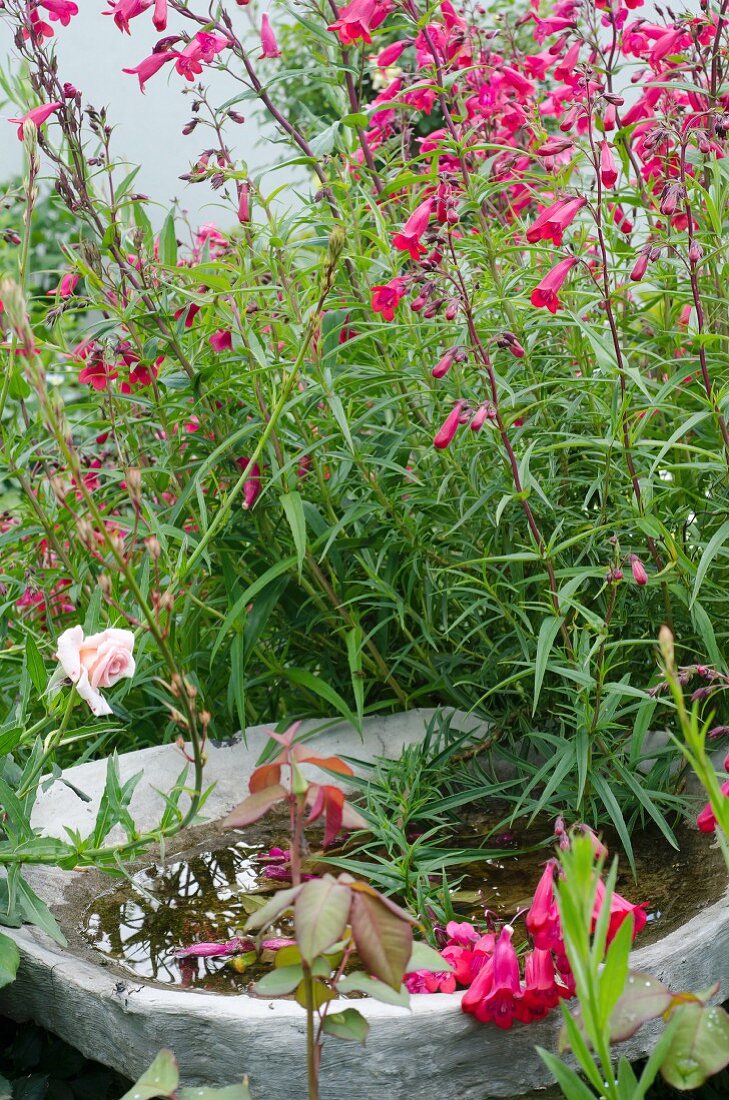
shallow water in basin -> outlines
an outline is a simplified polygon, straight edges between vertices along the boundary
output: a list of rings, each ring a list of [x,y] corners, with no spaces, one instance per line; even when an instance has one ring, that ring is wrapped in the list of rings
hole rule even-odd
[[[241,933],[250,912],[277,887],[265,873],[261,858],[275,844],[283,846],[285,833],[280,825],[227,833],[216,840],[142,869],[93,901],[84,914],[82,933],[85,940],[117,966],[136,978],[185,988],[228,993],[241,992],[270,968],[274,952],[265,950],[259,958],[178,958],[176,951],[199,942],[224,942]],[[682,851],[676,852],[657,831],[634,836],[637,883],[624,859],[617,889],[633,902],[648,902],[648,924],[635,946],[661,938],[722,897],[726,888],[726,874],[721,856],[707,836],[685,829],[678,833]],[[549,850],[541,843],[552,828],[542,821],[528,829],[517,826],[501,841],[504,854],[468,865],[467,874],[452,896],[460,917],[482,923],[485,907],[504,919],[511,919],[527,908]],[[465,824],[458,837],[458,846],[493,847],[493,840],[483,842],[494,822],[484,818]],[[288,937],[292,927],[285,922],[267,932],[266,937]],[[523,921],[517,921],[517,938],[523,930]]]

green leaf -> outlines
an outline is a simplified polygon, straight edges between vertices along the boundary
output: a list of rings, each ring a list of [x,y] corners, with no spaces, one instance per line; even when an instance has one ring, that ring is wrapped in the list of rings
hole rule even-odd
[[[43,695],[46,689],[48,679],[43,659],[32,636],[28,635],[26,639],[26,658],[28,671],[34,687],[39,695]]]
[[[304,977],[304,972],[300,965],[276,967],[254,984],[253,991],[257,997],[274,997],[289,994],[295,990]]]
[[[290,526],[297,554],[298,570],[300,576],[307,549],[307,541],[306,522],[302,498],[298,492],[294,491],[281,495],[280,500],[287,520]]]
[[[396,990],[362,972],[355,972],[347,975],[337,983],[337,990],[342,993],[359,992],[385,1003],[401,1007],[407,1008],[409,1004],[409,995],[407,990],[403,985]]]
[[[66,940],[59,926],[47,906],[35,893],[24,879],[15,864],[8,872],[8,878],[11,891],[15,892],[16,904],[25,921],[34,925],[43,931],[60,946],[66,946]]]
[[[697,598],[704,579],[711,563],[724,542],[729,538],[729,520],[726,520],[721,526],[706,545],[697,569],[690,603],[691,607]]]
[[[540,1047],[536,1047],[537,1052],[555,1078],[567,1100],[595,1100],[594,1094],[581,1079],[576,1072],[564,1063],[557,1057]]]
[[[161,230],[159,239],[160,243],[160,258],[164,264],[171,267],[175,267],[177,263],[177,252],[178,254],[174,214],[171,210],[166,217]]]
[[[171,1097],[179,1085],[179,1073],[176,1061],[172,1051],[163,1048],[143,1075],[120,1100],[152,1100],[159,1097]]]
[[[408,973],[418,970],[424,970],[436,973],[450,972],[453,968],[449,962],[436,950],[426,943],[419,941],[415,941],[412,946],[412,950],[406,971]]]
[[[328,1034],[344,1040],[353,1040],[365,1044],[369,1030],[369,1023],[355,1008],[349,1008],[341,1012],[333,1014],[327,1014],[323,1022],[323,1031]]]
[[[245,925],[245,931],[251,931],[266,927],[285,910],[293,906],[302,886],[301,885],[278,891],[262,906],[251,915]]]
[[[346,886],[338,884],[330,875],[319,879],[312,879],[304,884],[296,899],[294,909],[295,937],[303,960],[311,965],[315,959],[340,939],[346,926],[352,901],[352,894]]]
[[[412,928],[410,924],[391,911],[378,895],[357,890],[352,903],[350,922],[358,956],[369,972],[396,991],[400,989],[412,951]]]
[[[227,633],[245,613],[247,607],[259,593],[265,589],[269,583],[290,570],[297,562],[296,556],[278,561],[247,587],[227,614],[217,633],[217,637],[210,656],[211,667],[217,653]]]
[[[8,936],[0,933],[0,988],[10,983],[15,979],[20,961],[20,954],[16,942]]]
[[[545,673],[550,653],[564,618],[551,615],[544,618],[540,626],[534,672],[534,697],[532,715],[536,712],[538,702]]]
[[[281,673],[291,681],[307,689],[324,700],[336,709],[338,713],[356,729],[361,733],[361,724],[353,713],[344,699],[329,683],[306,669],[296,668],[284,668]]]
[[[680,1091],[688,1091],[700,1087],[708,1077],[729,1065],[729,1017],[722,1007],[691,1003],[679,1005],[670,1016],[678,1020],[670,1048],[661,1068],[662,1075],[669,1085]]]

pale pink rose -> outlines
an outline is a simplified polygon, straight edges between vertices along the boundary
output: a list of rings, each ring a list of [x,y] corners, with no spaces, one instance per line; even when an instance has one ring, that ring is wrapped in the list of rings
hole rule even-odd
[[[85,637],[81,625],[65,630],[58,638],[56,656],[64,673],[75,686],[80,697],[86,701],[95,717],[111,714],[112,710],[98,689],[111,687],[123,678],[131,678],[136,670],[133,656],[134,634],[126,629],[108,628],[102,632]]]

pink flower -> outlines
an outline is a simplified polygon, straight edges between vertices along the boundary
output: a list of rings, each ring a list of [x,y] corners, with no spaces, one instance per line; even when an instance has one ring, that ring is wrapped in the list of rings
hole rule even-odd
[[[531,302],[533,306],[546,308],[555,315],[560,306],[558,293],[572,268],[578,261],[573,257],[567,257],[558,263],[542,280],[533,291],[531,297]]]
[[[258,59],[281,57],[281,53],[273,30],[271,27],[268,15],[264,13],[261,19],[261,30],[260,34],[262,51]]]
[[[61,278],[57,292],[61,298],[66,298],[71,296],[74,292],[79,280],[79,276],[73,272],[68,272]]]
[[[526,927],[532,938],[537,949],[561,951],[563,942],[559,915],[554,886],[559,864],[556,859],[549,859],[547,863],[534,893],[532,904],[526,915]]]
[[[458,349],[454,347],[447,350],[432,369],[431,373],[434,378],[439,379],[445,376],[450,369],[455,359],[456,355]]]
[[[381,313],[384,320],[391,322],[394,318],[394,313],[400,300],[406,293],[404,277],[394,277],[388,284],[374,286],[371,291],[371,303],[373,311]]]
[[[568,987],[561,981],[557,981],[557,974],[551,951],[538,948],[526,955],[524,987],[521,1000],[519,1016],[523,1022],[530,1022],[545,1017],[551,1009],[557,1005],[560,999],[569,995]]]
[[[563,232],[572,222],[587,201],[584,197],[568,199],[562,199],[542,211],[527,231],[526,236],[529,243],[535,243],[542,240],[550,240],[557,246],[561,246]]]
[[[120,31],[131,34],[129,24],[130,20],[137,17],[148,9],[153,4],[154,0],[109,0],[110,11],[105,11],[103,15],[113,15],[114,22]]]
[[[463,409],[464,402],[458,400],[434,437],[433,444],[436,449],[446,449],[450,444],[455,436],[459,426],[461,414]]]
[[[382,68],[387,68],[395,64],[406,47],[410,44],[408,40],[404,40],[391,43],[386,47],[377,55],[376,62],[377,67]]]
[[[154,53],[144,59],[134,68],[125,68],[121,71],[125,73],[138,76],[140,91],[144,94],[146,82],[154,75],[168,62],[178,57],[177,53],[171,51]]]
[[[369,44],[372,40],[370,32],[380,26],[392,8],[391,0],[352,0],[352,2],[339,10],[338,18],[326,28],[332,32],[337,33],[343,45],[348,46],[360,39]]]
[[[202,942],[175,950],[175,957],[179,959],[191,957],[197,958],[202,957],[225,957],[253,949],[255,941],[234,937],[225,943]]]
[[[699,830],[705,833],[711,833],[715,831],[717,823],[715,816],[710,803],[707,803],[697,817],[697,826]],[[729,778],[721,785],[721,792],[724,797],[729,796]],[[729,772],[729,753],[724,761],[724,770]]]
[[[110,382],[115,380],[118,376],[118,371],[114,365],[105,361],[102,353],[93,355],[79,373],[78,379],[80,383],[90,385],[95,391],[100,392],[106,390]]]
[[[247,180],[240,185],[237,215],[239,223],[244,224],[249,224],[251,219],[250,210],[250,186]]]
[[[7,120],[12,123],[18,124],[18,136],[19,140],[24,141],[24,136],[23,129],[26,122],[33,122],[37,128],[47,121],[51,114],[58,110],[63,105],[62,101],[55,101],[50,103],[40,105],[30,110],[23,116],[19,118],[11,118]]]
[[[645,567],[642,561],[633,553],[630,557],[631,568],[634,580],[640,586],[645,586],[648,582],[648,575]]]
[[[432,972],[424,970],[419,970],[405,974],[404,983],[410,993],[429,994],[440,992],[445,993],[454,993],[456,988],[456,981],[454,975],[449,972]]]
[[[153,21],[155,28],[160,32],[166,29],[167,25],[168,11],[168,0],[155,0],[154,8]]]
[[[633,918],[633,940],[645,926],[647,922],[647,915],[645,911],[648,903],[632,904],[618,893],[614,891],[611,898],[610,911],[610,917],[607,935],[607,943],[611,943],[625,918],[632,914]],[[594,930],[605,901],[605,884],[599,879],[592,917],[592,932]]]
[[[612,188],[618,180],[618,173],[611,148],[606,139],[601,143],[600,152],[600,174],[602,182],[605,187]]]
[[[512,943],[513,929],[507,924],[502,930],[496,942],[493,956],[478,973],[469,989],[463,994],[462,1011],[472,1014],[482,1023],[491,1022],[501,1029],[509,1029],[520,1013],[519,1001],[522,995],[518,957]]]
[[[232,350],[232,335],[231,330],[219,329],[208,338],[211,345],[216,352],[220,352],[224,350]]]
[[[642,280],[646,273],[650,257],[650,249],[643,249],[638,255],[629,276],[631,281],[638,282]]]
[[[102,632],[85,637],[82,626],[78,625],[64,631],[59,637],[57,643],[57,659],[64,674],[74,685],[79,696],[87,702],[96,717],[113,713],[99,689],[112,687],[123,678],[130,678],[134,675],[135,663],[132,654],[134,643],[134,634],[127,629],[108,628]]]
[[[261,491],[261,470],[258,463],[254,463],[250,470],[249,477],[244,481],[243,488],[243,496],[244,500],[243,505],[244,510],[250,510],[253,506]],[[242,471],[246,471],[250,464],[249,459],[245,458],[237,459],[237,464]]]
[[[396,249],[408,252],[412,259],[417,261],[427,250],[420,242],[420,238],[428,227],[433,205],[433,199],[429,198],[421,202],[408,219],[400,232],[396,233],[393,237],[393,244]]]
[[[78,14],[78,5],[72,0],[40,0],[40,6],[44,7],[50,14],[51,21],[60,21],[63,26],[68,26],[72,17]]]

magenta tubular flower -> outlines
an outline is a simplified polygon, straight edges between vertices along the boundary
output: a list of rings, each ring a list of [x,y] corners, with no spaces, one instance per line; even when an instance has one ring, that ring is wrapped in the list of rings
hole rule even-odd
[[[707,803],[698,815],[696,820],[698,829],[704,833],[714,833],[717,823],[716,818],[710,803]],[[721,792],[724,797],[729,797],[729,780],[726,780],[721,787]],[[729,758],[724,765],[726,770]]]
[[[546,308],[555,315],[560,306],[558,293],[572,268],[578,261],[573,257],[567,257],[558,263],[542,280],[533,291],[531,297],[531,302],[533,306]]]
[[[233,955],[247,950],[251,950],[254,946],[254,941],[238,937],[234,937],[225,943],[203,942],[175,950],[175,957],[179,959],[187,958],[222,957]]]
[[[180,56],[175,51],[164,52],[154,53],[141,61],[135,68],[124,68],[122,72],[138,77],[141,92],[144,93],[146,82],[154,75],[168,62]]]
[[[549,859],[547,863],[534,893],[532,904],[526,915],[526,927],[532,938],[536,948],[541,950],[561,952],[563,943],[560,921],[554,886],[555,878],[559,865],[557,859]]]
[[[220,329],[214,332],[209,338],[209,343],[216,352],[232,349],[232,334],[230,330]]]
[[[78,14],[78,5],[72,0],[40,0],[40,6],[47,10],[51,21],[59,21],[62,26],[68,26],[72,17]]]
[[[645,586],[648,582],[648,574],[642,561],[634,553],[630,557],[631,568],[634,580],[640,586]]]
[[[240,186],[238,207],[237,214],[239,223],[244,224],[249,224],[251,219],[250,210],[250,187],[248,181],[244,181]]]
[[[647,923],[647,915],[645,911],[648,903],[632,904],[618,893],[614,891],[611,898],[610,909],[610,916],[607,934],[607,944],[611,943],[624,920],[632,913],[633,919],[633,930],[632,935],[634,939]],[[603,882],[599,879],[592,917],[592,931],[594,931],[605,901],[605,887]]]
[[[441,972],[437,973],[423,970],[418,970],[406,974],[403,980],[406,987],[410,993],[423,994],[430,994],[439,992],[446,993],[454,993],[456,988],[456,981],[454,975],[449,972]]]
[[[396,249],[408,252],[412,259],[417,261],[427,250],[420,242],[420,238],[427,230],[433,206],[433,199],[429,198],[420,203],[410,216],[401,230],[393,236],[393,245]]]
[[[461,414],[463,409],[464,402],[459,400],[454,406],[439,430],[434,437],[433,444],[436,449],[446,449],[450,444],[455,436],[459,426]]]
[[[137,17],[151,7],[155,0],[109,0],[109,6],[111,10],[102,13],[106,15],[112,15],[115,23],[122,33],[131,33],[129,24],[130,20]]]
[[[487,402],[478,408],[472,417],[469,424],[470,430],[477,433],[481,429],[485,421],[489,418],[490,406]]]
[[[79,276],[72,272],[68,272],[61,278],[58,289],[58,293],[61,298],[66,298],[71,296],[74,292],[79,281]]]
[[[525,985],[519,1005],[518,1018],[525,1023],[544,1018],[552,1008],[556,1006],[561,998],[568,996],[567,986],[560,980],[558,981],[552,952],[536,948],[525,957]]]
[[[371,34],[384,20],[392,7],[390,0],[352,0],[351,3],[340,9],[338,18],[326,29],[337,34],[341,42],[345,46],[351,45],[360,39],[366,43],[372,43]]]
[[[561,245],[564,230],[569,226],[587,201],[584,197],[568,199],[561,199],[546,209],[542,211],[527,231],[526,235],[528,243],[535,243],[541,240],[551,240],[557,246]]]
[[[55,101],[47,104],[43,104],[33,108],[21,117],[8,119],[10,123],[18,124],[18,137],[20,141],[24,141],[24,135],[23,131],[25,123],[29,121],[34,123],[38,128],[47,121],[51,114],[58,110],[63,105],[62,101]]]
[[[602,182],[605,187],[612,188],[618,180],[618,173],[612,150],[608,142],[605,140],[601,143],[600,152],[600,174]]]
[[[640,282],[646,273],[650,256],[650,251],[646,249],[641,252],[637,257],[634,265],[630,273],[630,279],[635,282]]]
[[[471,986],[464,995],[461,1009],[474,1015],[482,1023],[491,1022],[501,1029],[509,1029],[520,1013],[521,986],[518,957],[512,943],[513,929],[507,925],[502,930],[496,942],[493,956],[476,976]]]
[[[431,373],[434,378],[439,379],[444,377],[450,369],[455,359],[457,348],[449,348],[443,355],[438,362],[432,369]]]
[[[258,59],[281,57],[281,53],[274,33],[271,27],[268,15],[264,13],[261,20],[261,30],[260,34],[262,51]]]
[[[394,318],[394,313],[400,300],[406,293],[403,278],[399,276],[392,279],[389,283],[372,287],[371,294],[371,304],[373,311],[381,313],[384,320],[391,322]]]
[[[166,29],[167,25],[168,11],[168,0],[155,0],[153,19],[153,23],[157,31],[161,32]]]
[[[406,47],[410,44],[408,40],[405,40],[392,43],[381,51],[376,58],[376,63],[379,68],[386,68],[395,64]]]

